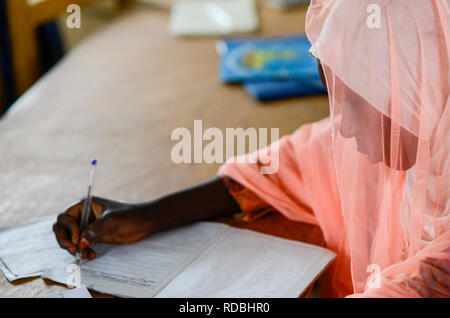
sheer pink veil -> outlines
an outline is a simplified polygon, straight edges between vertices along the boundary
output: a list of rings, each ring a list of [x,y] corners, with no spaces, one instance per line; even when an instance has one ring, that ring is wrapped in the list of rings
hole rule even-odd
[[[450,259],[450,102],[449,97],[450,75],[449,65],[450,53],[450,0],[312,0],[307,16],[307,34],[324,69],[329,93],[331,115],[333,123],[333,147],[336,175],[349,247],[353,285],[355,293],[367,291],[367,280],[371,272],[370,268],[379,268],[383,273],[383,284],[394,291],[393,281],[406,272],[418,260],[430,257]]]

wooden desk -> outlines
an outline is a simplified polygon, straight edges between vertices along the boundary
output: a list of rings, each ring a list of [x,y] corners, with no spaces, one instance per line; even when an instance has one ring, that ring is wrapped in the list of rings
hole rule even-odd
[[[173,164],[170,157],[171,149],[175,142],[170,140],[172,129],[185,126],[192,131],[194,119],[202,119],[204,128],[217,127],[224,131],[228,127],[280,128],[280,135],[290,134],[303,123],[315,121],[328,115],[327,97],[315,97],[261,104],[252,101],[240,87],[224,85],[217,80],[218,56],[214,48],[216,38],[200,39],[176,39],[168,34],[169,12],[139,8],[131,11],[78,46],[58,65],[27,92],[0,122],[0,226],[11,225],[41,216],[59,213],[65,206],[84,195],[90,160],[95,157],[99,162],[96,181],[95,195],[124,200],[150,200],[166,193],[192,185],[215,175],[219,164]],[[301,9],[287,13],[280,13],[261,9],[262,35],[275,35],[302,31],[304,27],[305,10]],[[19,284],[11,284],[0,274],[0,297],[43,297],[60,291],[63,287],[47,284],[40,278]],[[285,235],[302,240],[309,240],[302,230],[302,224],[286,221],[285,225],[279,225]]]

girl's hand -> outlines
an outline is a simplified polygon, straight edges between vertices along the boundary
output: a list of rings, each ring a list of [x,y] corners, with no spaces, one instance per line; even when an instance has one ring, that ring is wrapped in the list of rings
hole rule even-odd
[[[91,201],[91,209],[88,223],[82,234],[80,231],[80,222],[84,201],[83,199],[69,206],[65,211],[58,215],[57,222],[53,225],[53,230],[56,236],[57,241],[62,248],[68,250],[71,254],[75,254],[78,246],[82,249],[82,258],[95,258],[95,252],[89,247],[96,242],[115,243],[133,243],[149,235],[148,226],[143,209],[137,206],[96,197],[93,197]]]

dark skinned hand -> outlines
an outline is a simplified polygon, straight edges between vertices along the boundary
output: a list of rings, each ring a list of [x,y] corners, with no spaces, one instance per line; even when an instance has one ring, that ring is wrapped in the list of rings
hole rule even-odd
[[[95,252],[90,248],[96,242],[125,244],[126,243],[133,243],[155,233],[199,221],[227,214],[233,214],[239,212],[240,208],[228,191],[219,177],[214,177],[202,183],[167,195],[155,200],[138,204],[129,204],[105,199],[97,197],[93,197],[91,204],[90,218],[86,227],[81,234],[79,226],[84,203],[84,199],[73,204],[60,214],[53,228],[59,245],[74,255],[78,247],[82,247],[82,258],[95,258]]]
[[[95,251],[89,247],[97,242],[110,243],[118,243],[122,244],[135,242],[149,235],[147,228],[148,222],[145,222],[145,213],[142,208],[137,205],[133,205],[109,200],[97,197],[93,197],[91,203],[91,209],[88,223],[82,234],[80,231],[80,222],[84,201],[83,199],[69,206],[65,211],[58,215],[57,222],[52,227],[59,245],[70,253],[75,255],[78,245],[82,250],[82,258],[87,258],[91,259],[95,258]]]

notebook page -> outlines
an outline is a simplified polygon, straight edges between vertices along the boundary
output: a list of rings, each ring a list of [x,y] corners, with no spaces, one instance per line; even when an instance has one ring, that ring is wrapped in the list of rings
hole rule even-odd
[[[217,237],[221,235],[229,226],[225,224],[210,222],[200,222],[192,225],[175,229],[151,236],[145,240],[132,244],[121,245],[105,244],[98,244],[94,246],[97,256],[94,260],[84,260],[80,263],[81,271],[81,283],[90,289],[113,295],[127,297],[152,297],[174,277]],[[41,276],[57,281],[65,283],[69,274],[63,268],[59,267],[46,272]]]
[[[298,297],[335,257],[333,252],[316,246],[263,234],[252,231],[234,228],[230,228],[220,239],[213,244],[162,290],[156,297]]]

